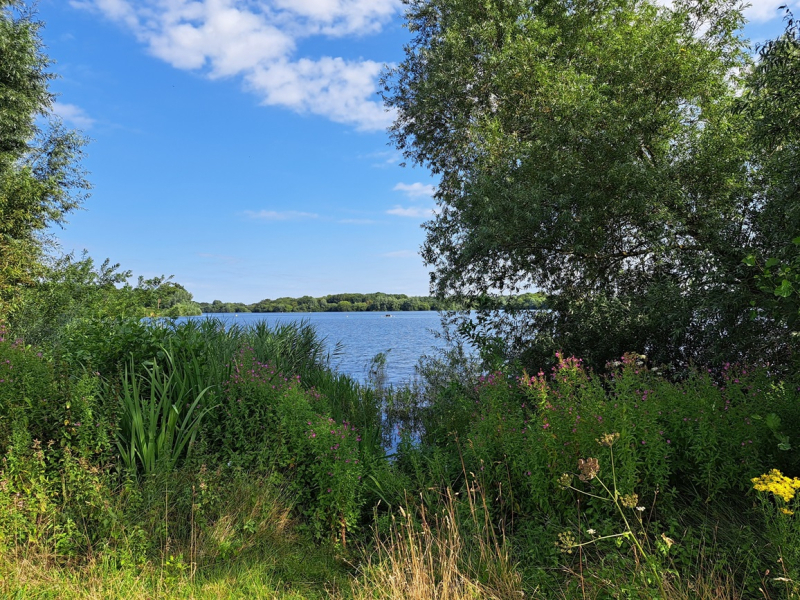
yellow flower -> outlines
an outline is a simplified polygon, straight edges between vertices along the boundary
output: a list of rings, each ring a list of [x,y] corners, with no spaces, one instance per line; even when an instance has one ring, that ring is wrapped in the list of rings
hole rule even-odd
[[[780,510],[783,514],[789,515],[793,515],[794,513],[794,511],[792,511],[783,507],[781,507]]]
[[[756,491],[770,492],[774,495],[782,498],[788,504],[794,497],[798,489],[800,489],[800,479],[786,477],[778,469],[773,469],[768,473],[752,479],[753,486]]]

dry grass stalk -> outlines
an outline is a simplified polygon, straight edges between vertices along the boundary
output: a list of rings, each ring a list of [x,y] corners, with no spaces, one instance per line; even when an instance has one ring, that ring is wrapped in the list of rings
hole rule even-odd
[[[513,564],[504,542],[500,542],[487,520],[480,517],[478,507],[486,511],[485,499],[479,506],[475,501],[478,490],[474,488],[469,492],[470,514],[469,528],[477,532],[466,538],[459,523],[457,504],[450,489],[442,500],[441,516],[430,517],[422,506],[418,511],[417,523],[409,510],[400,509],[399,519],[394,520],[388,536],[382,537],[376,532],[377,547],[353,585],[353,597],[357,600],[380,598],[392,600],[458,600],[487,599],[502,600],[522,598],[521,579]]]

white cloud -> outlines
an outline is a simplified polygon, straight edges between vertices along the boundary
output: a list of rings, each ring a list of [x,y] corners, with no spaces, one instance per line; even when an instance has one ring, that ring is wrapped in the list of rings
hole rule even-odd
[[[95,122],[95,120],[88,116],[83,109],[73,104],[55,102],[52,108],[52,113],[59,117],[65,122],[79,128],[90,129]]]
[[[374,95],[382,63],[366,59],[350,60],[327,56],[312,58],[294,56],[298,40],[311,36],[337,37],[378,33],[399,10],[401,0],[71,0],[72,7],[95,10],[129,29],[152,54],[178,69],[203,71],[210,78],[241,76],[248,89],[256,93],[265,105],[283,106],[300,113],[311,113],[364,130],[378,130],[386,127],[394,117]]]
[[[367,99],[374,93],[376,80],[382,68],[381,64],[371,61],[351,62],[339,58],[323,57],[318,60],[301,59],[297,61],[279,60],[265,66],[256,67],[245,78],[249,87],[262,95],[264,105],[283,105],[301,113],[311,113],[325,116],[336,122],[351,124],[362,130],[383,130],[392,119],[379,102]]]
[[[310,219],[315,219],[319,217],[319,215],[312,213],[293,211],[283,211],[262,210],[258,211],[244,211],[244,215],[253,220],[280,221]]]
[[[400,206],[395,206],[395,208],[386,211],[388,214],[398,216],[416,218],[428,218],[434,215],[434,211],[432,209],[419,207],[409,207],[405,208]]]
[[[395,251],[381,254],[382,257],[395,258],[415,258],[419,256],[417,252],[409,250],[401,250],[399,251]]]
[[[744,14],[748,21],[757,22],[766,22],[783,17],[785,11],[778,10],[781,5],[793,5],[786,0],[751,0],[751,5],[744,10]],[[800,3],[794,3],[795,7],[800,6]]]
[[[398,11],[401,2],[393,0],[274,0],[273,4],[278,8],[286,11],[295,17],[299,17],[305,20],[304,25],[316,32],[331,36],[340,36],[352,34],[378,33],[383,23],[389,20]]]
[[[436,191],[436,186],[417,182],[412,184],[399,183],[394,186],[393,191],[399,191],[405,193],[409,198],[413,199],[421,197],[432,197]]]
[[[800,7],[800,2],[793,2],[786,0],[750,0],[743,13],[747,20],[751,22],[766,22],[783,17],[784,12],[778,10],[780,6],[785,5]],[[674,3],[673,0],[655,0],[655,3],[662,6],[672,7]]]

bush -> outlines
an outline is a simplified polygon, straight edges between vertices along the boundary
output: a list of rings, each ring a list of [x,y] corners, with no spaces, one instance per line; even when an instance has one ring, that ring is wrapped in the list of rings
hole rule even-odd
[[[325,412],[325,399],[316,391],[302,389],[299,376],[287,376],[270,364],[260,362],[251,349],[244,349],[234,358],[231,377],[224,387],[222,403],[208,418],[204,427],[203,442],[208,459],[224,466],[262,474],[276,470],[288,478],[290,491],[300,512],[306,516],[317,537],[335,535],[345,544],[347,531],[355,527],[360,517],[361,497],[362,462],[359,448],[361,440],[358,430],[347,421],[337,422]]]

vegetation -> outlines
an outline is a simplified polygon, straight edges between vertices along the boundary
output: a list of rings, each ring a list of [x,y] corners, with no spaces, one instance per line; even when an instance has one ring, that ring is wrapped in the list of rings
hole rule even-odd
[[[742,80],[743,94],[731,97],[730,66],[749,66],[733,29],[741,15],[726,2],[678,3],[666,10],[641,2],[512,2],[410,1],[411,26],[419,35],[390,90],[400,113],[396,139],[444,174],[443,211],[429,227],[428,258],[436,260],[439,291],[483,316],[474,329],[463,320],[440,355],[421,358],[416,382],[400,389],[384,385],[381,354],[373,360],[368,386],[331,371],[323,343],[306,324],[232,326],[220,320],[141,319],[193,307],[188,291],[163,277],[127,285],[130,274],[84,257],[47,258],[36,231],[73,208],[69,178],[36,180],[34,115],[48,104],[46,64],[34,21],[1,0],[0,43],[5,51],[0,77],[25,84],[0,86],[0,126],[11,131],[0,193],[5,219],[22,218],[3,239],[0,327],[0,595],[15,598],[195,598],[246,597],[367,599],[568,598],[683,599],[800,598],[800,378],[795,355],[797,248],[786,228],[796,216],[796,81],[797,33],[791,18],[785,35],[762,49],[763,61]],[[326,307],[384,306],[418,299],[378,294],[325,296]],[[508,296],[524,276],[549,285],[546,311],[539,296]],[[458,331],[480,342],[480,358],[467,355]],[[612,352],[626,344],[654,349],[654,356]],[[559,345],[585,349],[587,360],[554,350]],[[500,218],[519,205],[518,223]],[[25,196],[40,184],[46,196]]]
[[[427,297],[408,296],[404,294],[386,294],[382,293],[366,294],[349,293],[324,296],[317,298],[306,296],[299,298],[279,298],[275,300],[266,299],[250,305],[239,303],[224,303],[216,299],[211,303],[199,303],[203,313],[226,313],[237,312],[242,313],[251,312],[256,313],[279,312],[337,312],[370,311],[386,312],[399,311],[441,311],[468,307],[465,303],[457,304],[451,301]],[[541,309],[545,307],[545,296],[539,293],[527,293],[508,297],[491,299],[495,304],[517,310]],[[485,302],[490,299],[476,299],[475,306],[481,301]]]
[[[14,0],[0,0],[0,48],[3,58],[0,64],[0,315],[16,307],[21,289],[32,284],[38,273],[38,262],[45,242],[44,231],[48,225],[63,223],[66,215],[80,206],[89,187],[79,162],[85,141],[77,132],[66,129],[53,117],[43,129],[37,117],[49,117],[54,98],[47,86],[53,75],[46,70],[50,62],[43,52],[38,32],[40,25]]]
[[[120,322],[106,345],[89,336],[75,340],[52,358],[5,335],[0,343],[0,546],[4,594],[36,596],[63,587],[74,597],[99,597],[108,588],[118,597],[141,581],[150,597],[231,595],[240,587],[285,597],[512,598],[522,591],[532,597],[689,597],[699,587],[727,590],[708,597],[793,597],[800,568],[797,546],[798,460],[794,450],[800,425],[797,380],[780,380],[764,369],[725,365],[717,373],[697,372],[675,383],[637,355],[626,355],[602,377],[589,372],[577,359],[562,356],[550,374],[516,375],[512,369],[486,373],[481,366],[428,359],[415,389],[369,388],[328,371],[314,331],[302,326],[239,328],[212,319],[178,324]],[[394,458],[389,461],[381,443],[391,422],[381,416],[386,406],[403,433]],[[315,565],[298,558],[306,553],[317,557]]]
[[[44,257],[37,265],[38,276],[17,292],[15,308],[7,313],[6,320],[19,337],[30,343],[58,347],[70,336],[83,335],[90,329],[97,329],[97,323],[108,321],[115,322],[122,318],[173,317],[201,314],[200,306],[192,301],[192,295],[180,285],[163,276],[150,279],[139,278],[136,285],[130,285],[131,271],[120,271],[118,263],[113,265],[107,259],[98,267],[92,258],[84,254],[79,258],[71,254],[54,257]]]
[[[739,30],[743,19],[738,3],[726,0],[659,3],[639,0],[478,2],[462,0],[408,0],[408,26],[414,37],[401,64],[386,73],[384,98],[399,114],[390,132],[407,158],[441,176],[437,196],[441,209],[429,223],[422,257],[433,269],[432,290],[441,298],[462,299],[536,286],[547,294],[549,311],[515,317],[506,311],[487,311],[478,323],[462,315],[462,332],[534,368],[560,349],[584,357],[596,369],[631,349],[663,362],[683,366],[743,358],[786,363],[795,339],[785,316],[769,309],[772,304],[743,260],[750,255],[762,266],[771,258],[793,270],[797,230],[797,29],[790,19],[786,35],[765,46],[757,69]],[[792,310],[791,277],[777,276],[783,305]]]

